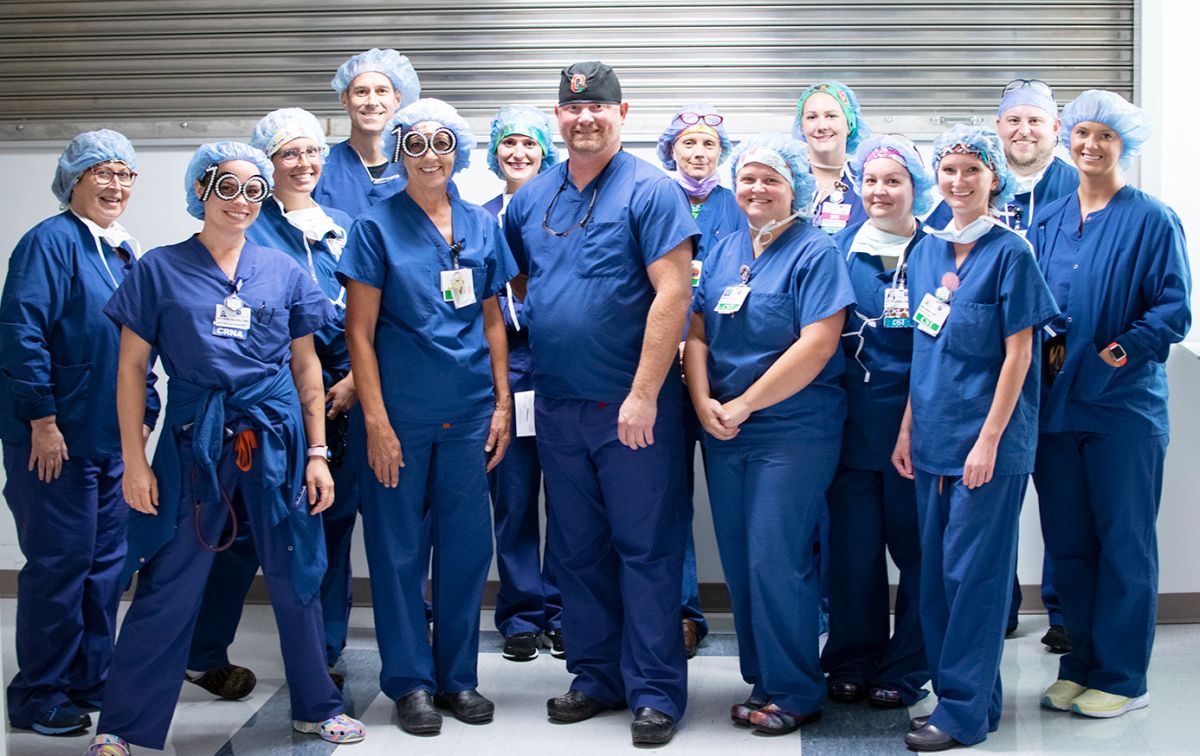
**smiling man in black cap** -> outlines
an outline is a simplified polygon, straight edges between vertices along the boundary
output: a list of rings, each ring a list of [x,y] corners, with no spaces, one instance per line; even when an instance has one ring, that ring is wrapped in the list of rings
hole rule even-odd
[[[686,705],[686,659],[679,630],[679,595],[687,524],[683,491],[681,389],[676,354],[690,295],[690,261],[698,230],[682,194],[660,169],[621,150],[621,127],[628,109],[615,71],[601,62],[582,62],[562,69],[556,116],[570,157],[531,180],[514,196],[505,216],[506,237],[529,284],[526,304],[533,355],[537,437],[547,488],[555,503],[548,527],[563,599],[563,630],[568,668],[575,676],[568,693],[547,702],[552,721],[579,722],[609,708],[632,708],[634,744],[660,744],[669,741]]]

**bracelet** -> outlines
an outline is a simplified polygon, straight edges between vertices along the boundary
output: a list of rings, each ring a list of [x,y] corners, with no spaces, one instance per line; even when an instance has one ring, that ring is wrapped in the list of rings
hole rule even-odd
[[[328,460],[329,454],[328,447],[324,445],[316,445],[312,446],[309,446],[307,452],[307,457],[312,458],[319,458]]]

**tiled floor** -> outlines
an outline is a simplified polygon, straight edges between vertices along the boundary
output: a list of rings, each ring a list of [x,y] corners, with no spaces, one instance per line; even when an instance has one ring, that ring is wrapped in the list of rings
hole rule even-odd
[[[544,700],[565,690],[570,679],[562,663],[546,654],[525,665],[506,662],[500,656],[497,634],[486,633],[481,645],[479,690],[497,703],[497,717],[491,725],[469,726],[447,717],[441,736],[417,739],[402,732],[394,725],[391,702],[378,694],[378,667],[370,610],[355,609],[349,647],[343,660],[351,709],[368,725],[368,740],[346,751],[354,756],[413,753],[426,754],[562,754],[578,756],[630,751],[627,713],[614,712],[574,726],[552,725],[545,718]],[[1152,707],[1114,720],[1089,720],[1039,709],[1039,693],[1053,678],[1057,659],[1043,651],[1038,639],[1044,627],[1040,617],[1026,615],[1018,637],[1007,642],[1004,664],[1005,708],[1001,729],[973,751],[993,753],[1076,753],[1194,754],[1200,751],[1200,718],[1191,708],[1195,679],[1200,673],[1200,626],[1160,626],[1151,673]],[[689,666],[689,710],[679,734],[665,750],[675,754],[866,754],[905,753],[902,742],[909,714],[926,713],[933,704],[921,703],[910,711],[881,712],[863,706],[828,705],[825,718],[799,735],[768,739],[728,725],[728,705],[745,697],[748,688],[740,681],[729,617],[713,617],[714,634]],[[314,738],[291,733],[280,658],[269,607],[249,606],[232,657],[257,671],[260,683],[251,697],[239,702],[215,701],[195,686],[184,686],[166,753],[188,756],[248,756],[333,753],[335,748]],[[86,737],[52,739],[21,731],[8,732],[9,753],[15,756],[79,756],[85,751]],[[16,668],[12,638],[15,602],[1,600],[4,666],[8,675]],[[485,615],[484,630],[491,629],[491,617]]]

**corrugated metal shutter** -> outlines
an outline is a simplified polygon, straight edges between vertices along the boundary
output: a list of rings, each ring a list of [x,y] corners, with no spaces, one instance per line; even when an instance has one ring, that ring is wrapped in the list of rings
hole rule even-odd
[[[475,120],[488,119],[501,103],[554,104],[558,69],[574,60],[600,58],[617,68],[633,112],[630,129],[653,135],[678,104],[703,96],[752,128],[786,128],[797,93],[812,80],[835,77],[853,85],[874,126],[929,133],[940,130],[937,119],[991,114],[1003,83],[1022,75],[1051,81],[1063,102],[1085,88],[1102,87],[1134,95],[1135,0],[1026,0],[830,3],[814,0],[694,2],[540,2],[533,0],[429,0],[402,7],[394,2],[335,2],[324,4],[263,0],[59,2],[0,2],[0,139],[57,139],[94,125],[113,125],[136,137],[244,135],[253,121],[272,108],[295,104],[330,118],[333,133],[345,131],[344,116],[328,83],[335,69],[348,55],[372,46],[393,46],[413,59],[427,95],[445,98]]]

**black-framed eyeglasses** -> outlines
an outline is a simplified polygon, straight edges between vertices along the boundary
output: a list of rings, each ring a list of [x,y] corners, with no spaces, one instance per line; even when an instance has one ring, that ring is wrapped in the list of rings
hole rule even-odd
[[[1054,99],[1054,94],[1052,88],[1045,82],[1038,79],[1027,79],[1019,78],[1013,80],[1006,84],[1001,95],[1006,95],[1013,91],[1026,87],[1028,87],[1041,94]]]
[[[218,166],[214,165],[206,169],[203,175],[208,177],[206,183],[205,188],[200,198],[201,202],[205,202],[214,194],[223,201],[233,201],[240,195],[253,204],[262,203],[270,194],[270,186],[268,181],[264,176],[256,174],[248,178],[244,183],[234,174],[229,172],[218,174]]]
[[[419,159],[432,150],[435,155],[444,156],[454,152],[457,145],[457,137],[451,129],[441,126],[430,135],[413,130],[399,136],[392,162],[399,162],[402,154],[413,159]]]
[[[596,202],[600,185],[599,180],[594,187],[586,213],[582,220],[562,231],[556,231],[549,226],[549,220],[557,200],[565,190],[568,182],[569,174],[564,170],[564,179],[548,205],[543,218],[542,227],[545,232],[557,237],[565,237],[574,230],[584,227],[591,218]]]
[[[138,175],[136,172],[129,170],[115,171],[109,168],[93,167],[88,169],[96,183],[101,186],[109,186],[114,179],[121,186],[127,188],[133,186]]]
[[[713,113],[705,114],[701,114],[690,112],[685,112],[678,115],[675,119],[686,125],[693,125],[700,123],[713,127],[717,127],[723,123],[723,116]]]
[[[274,155],[286,166],[293,166],[299,163],[302,157],[311,163],[320,161],[323,157],[323,152],[320,147],[312,146],[303,149],[297,148],[289,148],[278,151]]]

